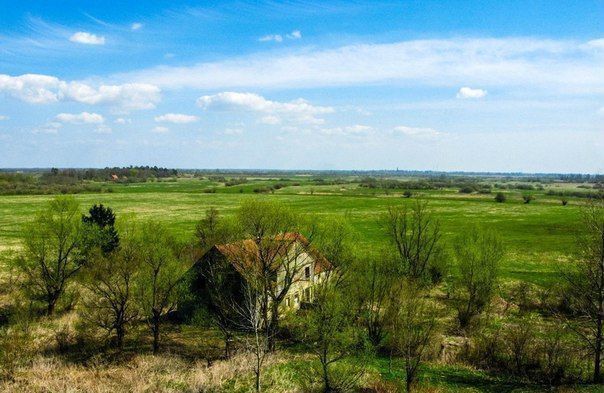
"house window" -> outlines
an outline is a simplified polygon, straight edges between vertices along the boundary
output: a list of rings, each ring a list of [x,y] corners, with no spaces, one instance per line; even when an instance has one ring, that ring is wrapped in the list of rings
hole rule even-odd
[[[310,302],[311,300],[311,289],[309,288],[305,288],[304,293],[304,298],[306,302]]]
[[[305,279],[310,279],[311,275],[311,273],[310,266],[306,266],[305,269]]]
[[[298,304],[299,302],[299,295],[297,292],[294,296],[295,304]]]

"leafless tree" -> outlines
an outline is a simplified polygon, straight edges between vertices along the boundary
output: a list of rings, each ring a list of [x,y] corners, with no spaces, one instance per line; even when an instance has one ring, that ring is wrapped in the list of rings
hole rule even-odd
[[[252,281],[259,287],[255,288],[259,293],[259,299],[266,328],[269,332],[269,347],[271,351],[275,349],[275,341],[279,327],[279,307],[287,295],[293,283],[302,278],[301,269],[305,265],[304,254],[309,251],[312,240],[312,232],[305,237],[297,235],[302,231],[301,218],[284,205],[279,203],[259,200],[250,200],[243,203],[237,214],[237,219],[241,227],[244,237],[253,241],[257,250],[257,260],[251,269],[248,265],[249,252],[245,248],[245,243],[242,243],[242,249],[238,263],[256,277]]]

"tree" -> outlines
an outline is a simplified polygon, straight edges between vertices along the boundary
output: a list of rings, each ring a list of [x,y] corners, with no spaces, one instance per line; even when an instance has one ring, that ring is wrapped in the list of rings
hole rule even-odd
[[[604,200],[593,200],[584,207],[582,218],[582,232],[577,239],[579,252],[571,269],[562,273],[567,283],[566,290],[571,300],[573,310],[578,316],[578,325],[574,329],[586,345],[593,358],[593,379],[596,384],[602,382],[601,371],[601,362],[604,338]]]
[[[202,255],[214,245],[227,243],[235,239],[238,234],[238,228],[232,223],[226,220],[222,217],[217,209],[212,207],[206,211],[204,218],[199,221],[196,225],[195,237],[196,239],[196,245],[200,250]]]
[[[429,350],[432,345],[437,326],[435,309],[425,298],[416,282],[402,279],[393,289],[390,294],[389,305],[387,311],[387,315],[389,338],[389,344],[395,354],[401,357],[404,363],[406,391],[411,392],[418,378],[419,369],[422,363],[426,359]]]
[[[137,282],[139,304],[145,316],[153,335],[153,350],[154,354],[158,352],[160,344],[160,331],[162,319],[176,307],[178,295],[178,286],[187,266],[183,263],[182,249],[163,225],[154,221],[146,221],[137,232],[136,243],[141,260],[141,267]]]
[[[442,257],[442,250],[440,246],[441,233],[439,223],[433,217],[428,208],[428,202],[417,200],[410,210],[406,207],[390,206],[386,214],[382,219],[388,235],[395,248],[399,263],[399,268],[402,274],[414,280],[427,280],[430,267],[438,264],[438,259]]]
[[[461,328],[468,327],[473,318],[481,313],[491,300],[496,283],[499,265],[504,253],[504,249],[501,241],[495,233],[489,230],[482,230],[476,227],[457,237],[453,248],[459,270],[455,281],[455,299],[457,304],[458,318]]]
[[[319,227],[315,246],[331,264],[331,269],[325,271],[315,284],[313,288],[315,296],[313,306],[308,310],[304,311],[300,328],[299,337],[308,344],[311,350],[317,357],[321,366],[319,372],[325,392],[350,390],[364,373],[364,367],[353,367],[340,373],[335,372],[334,367],[339,361],[351,355],[362,356],[366,351],[366,334],[357,326],[358,308],[354,303],[353,289],[355,280],[352,268],[358,264],[353,246],[354,238],[349,226],[343,220],[333,220],[325,223]]]
[[[135,304],[134,299],[136,278],[140,268],[140,256],[138,252],[138,246],[132,237],[133,228],[129,228],[129,235],[114,252],[108,254],[98,251],[93,258],[92,263],[84,270],[85,276],[83,282],[84,287],[88,289],[90,296],[84,302],[83,314],[85,318],[110,333],[115,332],[115,346],[122,350],[127,326],[138,317],[138,310]]]
[[[410,190],[406,190],[403,192],[403,196],[406,198],[410,198],[412,196],[412,192]]]
[[[98,205],[94,204],[89,210],[89,215],[82,215],[82,222],[89,226],[96,226],[96,228],[100,233],[100,235],[95,236],[98,244],[91,244],[91,246],[100,246],[104,253],[108,253],[116,249],[119,245],[119,236],[117,231],[115,228],[115,215],[112,209],[104,206],[102,204]]]
[[[254,363],[252,364],[255,378],[255,392],[261,392],[262,386],[262,373],[265,362],[271,351],[269,346],[271,330],[264,328],[265,320],[264,312],[265,306],[263,303],[263,294],[256,289],[262,288],[262,284],[254,281],[262,277],[258,276],[250,276],[244,286],[244,298],[242,304],[234,303],[233,306],[237,314],[235,320],[238,328],[250,334],[243,339],[246,349],[253,354]]]
[[[506,195],[504,193],[500,192],[498,192],[495,196],[495,201],[499,203],[504,203],[507,199]]]
[[[388,255],[377,256],[373,255],[357,264],[354,273],[355,286],[362,311],[361,315],[361,319],[367,330],[368,338],[375,347],[380,347],[385,336],[385,311],[389,294],[394,281],[396,269],[394,258]]]
[[[522,197],[525,204],[529,204],[533,199],[534,201],[534,196],[531,194],[524,194]]]
[[[34,221],[26,226],[24,233],[24,251],[17,260],[16,267],[24,273],[26,278],[26,289],[33,298],[45,300],[47,315],[53,315],[57,302],[64,293],[68,285],[83,265],[83,261],[77,256],[77,251],[81,237],[81,222],[79,218],[79,205],[73,197],[56,197],[47,204],[45,209],[37,215]]]
[[[275,349],[275,341],[279,326],[279,307],[287,295],[292,284],[303,277],[300,272],[304,264],[302,254],[309,250],[312,239],[311,235],[305,238],[303,247],[299,246],[302,239],[298,235],[302,230],[301,219],[288,208],[280,203],[258,200],[248,200],[242,204],[237,213],[237,219],[245,239],[252,239],[258,249],[257,262],[253,269],[246,269],[246,279],[260,286],[254,289],[258,291],[266,329],[270,330],[268,335],[270,351]],[[247,265],[248,254],[242,251],[239,263],[243,266]]]

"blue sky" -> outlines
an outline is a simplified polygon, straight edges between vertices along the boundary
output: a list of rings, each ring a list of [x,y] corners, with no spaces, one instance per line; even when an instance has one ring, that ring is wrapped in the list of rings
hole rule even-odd
[[[0,0],[0,167],[96,167],[145,164],[184,168],[370,169],[395,169],[604,173],[604,1],[457,1],[277,2],[43,1],[19,2]]]

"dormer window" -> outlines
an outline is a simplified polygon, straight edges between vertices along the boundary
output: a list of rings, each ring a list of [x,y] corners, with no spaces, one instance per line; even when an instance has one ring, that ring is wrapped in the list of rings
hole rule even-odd
[[[305,275],[305,279],[310,279],[311,275],[311,273],[310,266],[306,266],[304,271]]]

